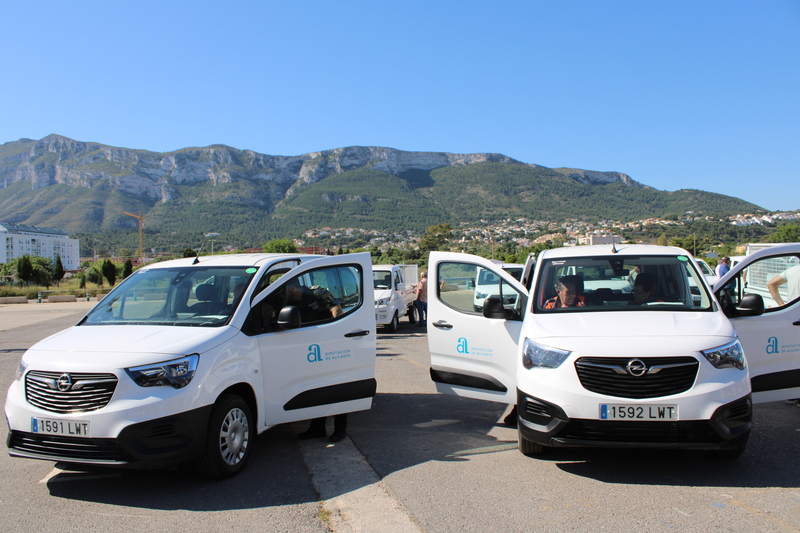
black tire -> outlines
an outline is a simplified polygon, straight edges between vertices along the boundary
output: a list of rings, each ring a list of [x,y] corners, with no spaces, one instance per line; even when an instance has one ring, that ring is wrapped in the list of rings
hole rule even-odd
[[[399,320],[397,311],[395,311],[392,318],[391,322],[386,326],[388,331],[391,332],[396,332],[399,326]]]
[[[413,304],[407,307],[407,316],[409,324],[413,325],[416,324],[416,312],[415,307]]]
[[[250,433],[253,420],[249,405],[240,396],[233,394],[223,394],[217,401],[210,416],[206,442],[206,449],[203,457],[197,464],[198,470],[204,475],[219,479],[227,478],[235,475],[240,472],[245,465],[251,453]]]
[[[518,432],[518,444],[519,450],[523,455],[531,457],[538,456],[543,454],[545,450],[545,446],[528,440],[524,438],[520,432]]]

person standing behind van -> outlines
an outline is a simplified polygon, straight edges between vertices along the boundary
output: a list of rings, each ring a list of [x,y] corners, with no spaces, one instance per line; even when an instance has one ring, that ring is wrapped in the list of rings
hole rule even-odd
[[[420,277],[419,283],[415,286],[414,291],[416,295],[415,306],[416,307],[420,325],[425,326],[427,319],[427,272],[423,271]]]
[[[767,284],[770,294],[778,306],[786,305],[779,293],[779,287],[784,284],[788,284],[788,301],[791,302],[800,296],[800,265],[796,265],[787,269],[770,280]]]

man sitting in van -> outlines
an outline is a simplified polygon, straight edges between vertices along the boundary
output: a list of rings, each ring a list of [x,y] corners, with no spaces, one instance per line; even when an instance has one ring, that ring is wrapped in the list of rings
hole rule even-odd
[[[558,279],[556,283],[556,290],[557,296],[546,301],[544,309],[552,309],[576,307],[585,307],[585,297],[579,294],[583,288],[583,279],[577,275],[568,275]]]
[[[655,275],[651,273],[641,273],[636,277],[633,291],[634,299],[631,303],[631,305],[643,305],[655,301],[659,301],[654,297],[657,287],[657,279]]]

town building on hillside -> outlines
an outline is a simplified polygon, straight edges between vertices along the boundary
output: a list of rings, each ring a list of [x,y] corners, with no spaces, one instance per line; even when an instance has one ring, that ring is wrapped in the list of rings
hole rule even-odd
[[[77,270],[79,266],[79,240],[69,238],[67,233],[63,230],[4,222],[0,222],[0,237],[5,244],[0,249],[0,263],[5,263],[25,255],[45,257],[55,261],[57,256],[61,257],[62,266],[66,270]]]
[[[614,244],[622,243],[623,240],[621,236],[610,234],[590,234],[578,238],[578,245],[591,245]]]

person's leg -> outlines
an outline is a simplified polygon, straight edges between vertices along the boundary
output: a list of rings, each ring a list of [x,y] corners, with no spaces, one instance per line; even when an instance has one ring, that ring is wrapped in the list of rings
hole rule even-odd
[[[299,434],[297,438],[302,439],[324,438],[327,434],[326,427],[326,417],[320,417],[312,420],[309,427],[306,431]]]
[[[334,417],[334,430],[330,438],[330,442],[338,442],[342,440],[346,437],[347,419],[347,413],[343,414],[339,414]]]

